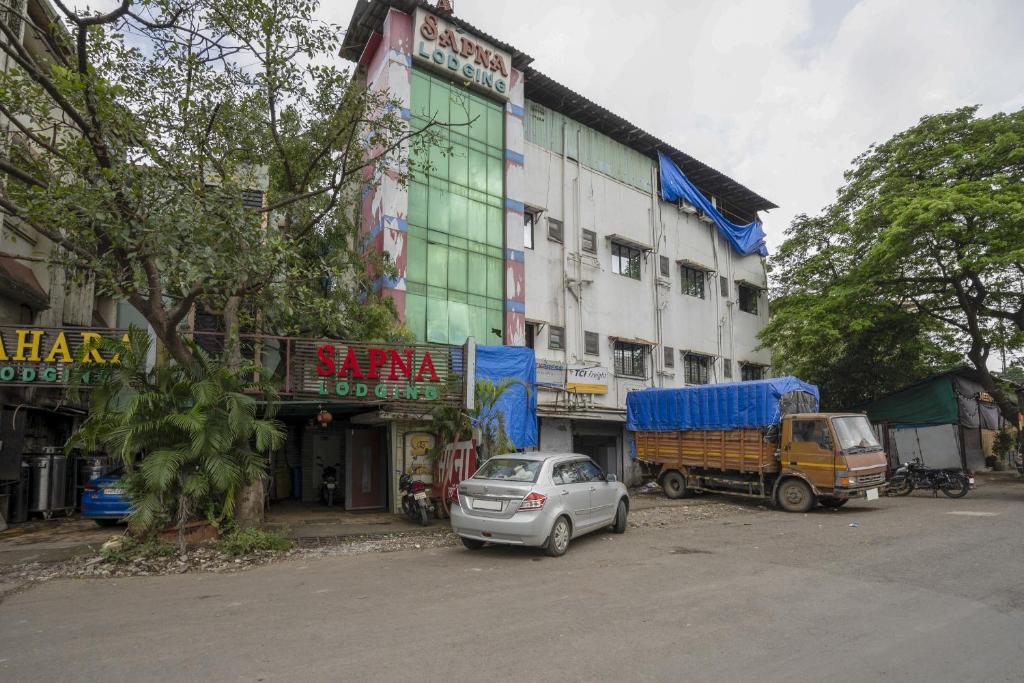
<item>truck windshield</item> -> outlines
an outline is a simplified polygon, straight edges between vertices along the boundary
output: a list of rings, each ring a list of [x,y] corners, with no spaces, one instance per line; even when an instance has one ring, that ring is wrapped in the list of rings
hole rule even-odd
[[[881,447],[877,440],[874,431],[866,417],[859,416],[833,418],[832,422],[839,441],[840,449],[846,451],[875,450]]]

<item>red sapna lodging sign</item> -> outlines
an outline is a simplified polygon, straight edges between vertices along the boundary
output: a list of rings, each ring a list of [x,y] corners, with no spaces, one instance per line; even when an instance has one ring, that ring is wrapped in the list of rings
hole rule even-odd
[[[317,375],[320,379],[319,393],[324,396],[373,400],[418,400],[435,401],[439,399],[441,381],[430,350],[419,352],[412,348],[403,349],[347,346],[342,353],[332,344],[323,344],[317,347]]]

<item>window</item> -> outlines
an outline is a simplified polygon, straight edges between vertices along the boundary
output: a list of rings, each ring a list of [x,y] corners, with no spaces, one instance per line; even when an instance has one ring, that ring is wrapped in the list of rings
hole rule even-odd
[[[684,379],[686,383],[703,385],[709,383],[711,357],[705,355],[693,353],[687,353],[684,357]]]
[[[242,205],[244,208],[258,210],[263,209],[264,199],[264,194],[262,191],[254,190],[246,190],[241,192],[242,200]]]
[[[725,299],[729,298],[729,282],[727,276],[720,276],[720,285],[721,297]]]
[[[534,249],[534,231],[536,216],[532,212],[526,211],[524,214],[524,249]]]
[[[703,299],[705,298],[705,272],[685,266],[681,266],[681,290],[683,294]]]
[[[548,231],[548,239],[559,243],[563,242],[564,236],[563,222],[550,218],[547,219]]]
[[[526,346],[534,350],[535,346],[537,327],[534,323],[526,323],[525,328]]]
[[[819,445],[820,448],[831,449],[831,439],[830,439],[827,426],[823,420],[793,420],[793,443],[813,443]]]
[[[555,466],[552,471],[552,479],[556,485],[563,485],[579,483],[585,483],[586,479],[579,467],[579,462],[573,462],[561,463]]]
[[[587,252],[593,253],[597,253],[597,239],[596,232],[594,231],[584,229],[582,232],[582,249]]]
[[[603,481],[605,480],[605,476],[601,469],[592,460],[585,460],[577,463],[579,468],[580,473],[584,476],[585,480],[590,482]]]
[[[548,336],[548,348],[554,350],[564,349],[564,327],[550,326]]]
[[[666,256],[662,255],[659,257],[660,269],[660,273],[662,277],[669,278],[670,276],[670,259]]]
[[[600,355],[599,346],[599,335],[595,332],[584,332],[584,353],[590,355]]]
[[[504,481],[527,482],[536,483],[544,461],[538,460],[533,460],[493,457],[486,462],[472,477],[476,479]]]
[[[664,350],[664,366],[666,369],[670,369],[674,368],[674,348],[665,345]]]
[[[645,362],[646,346],[639,344],[617,341],[614,346],[614,367],[616,375],[639,378],[646,378]]]
[[[617,243],[612,243],[612,272],[638,280],[642,279],[640,274],[641,268],[640,262],[641,256],[640,250]]]
[[[763,380],[765,375],[765,367],[760,365],[750,364],[741,364],[741,377],[742,381],[748,381]]]
[[[741,311],[757,315],[758,311],[758,302],[761,290],[741,284],[738,287],[739,307]]]
[[[727,379],[732,379],[732,364],[731,359],[723,359],[723,377]]]

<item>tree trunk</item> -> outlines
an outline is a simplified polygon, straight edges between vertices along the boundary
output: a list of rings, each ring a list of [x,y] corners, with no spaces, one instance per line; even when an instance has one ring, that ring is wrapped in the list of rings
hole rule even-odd
[[[1018,409],[988,369],[985,357],[972,351],[968,355],[977,372],[979,382],[983,387],[994,399],[1004,419],[1012,425],[1016,426],[1018,422]]]
[[[235,519],[240,526],[247,527],[259,526],[264,522],[266,498],[265,491],[265,478],[261,477],[240,488],[235,500]],[[240,370],[242,363],[239,313],[242,301],[241,297],[233,296],[226,301],[222,315],[225,332],[224,363],[235,372]]]

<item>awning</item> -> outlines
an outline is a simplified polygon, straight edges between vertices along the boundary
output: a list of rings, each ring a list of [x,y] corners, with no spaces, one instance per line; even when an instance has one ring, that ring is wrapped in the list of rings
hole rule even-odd
[[[11,256],[0,256],[0,292],[20,303],[24,304],[37,311],[49,308],[49,296],[41,286],[31,269]]]
[[[737,284],[742,285],[762,291],[767,291],[767,286],[744,279],[736,279],[735,281]]]
[[[688,259],[679,259],[675,261],[678,265],[705,272],[711,274],[715,272],[713,268]]]
[[[606,240],[615,242],[625,246],[637,249],[641,251],[653,251],[653,246],[626,236],[618,234],[605,235]]]
[[[602,412],[597,412],[592,409],[574,411],[561,407],[539,405],[537,413],[538,417],[555,418],[580,421],[597,421],[619,423],[625,423],[626,419],[625,410],[610,410]]]
[[[610,336],[609,339],[614,342],[620,341],[623,342],[641,345],[652,346],[657,346],[659,342],[637,338],[614,336]]]

